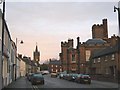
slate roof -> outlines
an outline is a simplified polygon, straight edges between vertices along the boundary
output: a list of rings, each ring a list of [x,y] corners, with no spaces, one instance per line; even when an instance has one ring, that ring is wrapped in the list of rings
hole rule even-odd
[[[32,66],[36,66],[37,63],[37,66],[40,66],[40,64],[35,61],[29,59],[29,58],[26,57],[23,57],[23,59],[21,59],[28,64]],[[35,64],[36,63],[36,64]]]
[[[54,65],[60,65],[61,64],[60,60],[51,60],[49,63],[49,64]]]
[[[105,44],[107,42],[101,39],[89,39],[84,43],[89,44]]]
[[[119,51],[117,50],[120,50],[120,48],[118,48],[118,45],[114,45],[116,46],[107,47],[106,49],[98,50],[94,51],[91,57],[91,58],[95,58],[106,55],[111,54]]]

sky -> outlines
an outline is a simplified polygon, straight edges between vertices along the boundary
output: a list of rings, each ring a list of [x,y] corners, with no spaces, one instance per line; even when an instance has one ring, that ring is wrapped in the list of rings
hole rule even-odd
[[[114,6],[118,6],[117,0],[113,2],[101,2],[99,1],[97,2],[94,0],[88,2],[84,0],[86,2],[79,2],[79,0],[64,0],[56,2],[55,0],[45,0],[35,1],[31,0],[31,2],[26,0],[21,0],[21,2],[13,1],[12,0],[6,3],[6,12],[5,17],[12,38],[14,42],[17,37],[18,41],[18,43],[17,48],[18,46],[18,52],[22,54],[31,57],[33,60],[33,52],[35,49],[36,43],[37,41],[38,48],[40,52],[40,57],[41,63],[50,58],[54,58],[59,59],[59,54],[61,51],[61,41],[68,41],[69,38],[74,39],[74,46],[76,49],[76,44],[77,40],[76,39],[79,35],[81,43],[82,42],[84,42],[92,38],[92,32],[91,32],[93,23],[94,24],[102,24],[102,19],[107,18],[108,22],[108,34],[110,38],[113,34],[119,35],[118,34],[118,29],[117,12],[114,12]],[[20,40],[23,40],[24,42],[23,44],[19,44]]]

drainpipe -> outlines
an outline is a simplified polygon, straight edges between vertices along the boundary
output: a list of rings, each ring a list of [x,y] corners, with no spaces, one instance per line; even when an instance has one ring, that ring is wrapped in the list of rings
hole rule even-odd
[[[4,83],[3,78],[3,63],[4,57],[3,59],[4,55],[4,32],[5,20],[5,0],[3,2],[3,7],[2,20],[2,52],[1,50],[2,54],[2,58],[1,61],[2,59],[1,68],[2,81],[2,89],[4,86],[3,81]]]

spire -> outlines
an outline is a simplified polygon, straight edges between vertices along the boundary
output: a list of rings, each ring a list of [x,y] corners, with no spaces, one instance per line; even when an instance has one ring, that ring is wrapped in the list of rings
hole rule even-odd
[[[36,47],[35,52],[38,52],[37,41],[36,43]]]

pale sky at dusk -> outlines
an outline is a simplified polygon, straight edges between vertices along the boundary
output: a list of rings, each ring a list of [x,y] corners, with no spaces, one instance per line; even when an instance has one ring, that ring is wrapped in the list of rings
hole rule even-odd
[[[24,44],[22,45],[18,44],[18,52],[23,54],[24,55],[28,56],[33,57],[33,52],[35,49],[36,41],[41,54],[40,60],[41,58],[41,62],[50,58],[55,58],[59,59],[59,54],[61,50],[61,41],[67,41],[68,39],[69,38],[74,39],[74,43],[75,43],[74,47],[76,47],[76,39],[79,35],[81,42],[85,42],[87,39],[91,39],[92,38],[92,34],[91,29],[93,24],[100,24],[102,23],[102,19],[107,18],[108,20],[108,27],[109,37],[114,34],[118,35],[118,29],[117,12],[114,12],[114,6],[116,6],[119,4],[115,1],[116,2],[78,2],[78,0],[74,0],[74,2],[71,0],[68,3],[68,0],[65,2],[54,2],[55,0],[52,2],[47,2],[47,0],[44,1],[46,2],[7,2],[6,5],[6,19],[11,35],[12,38],[15,42],[15,38],[17,38],[20,40],[24,40]],[[23,0],[26,1],[28,0]]]

